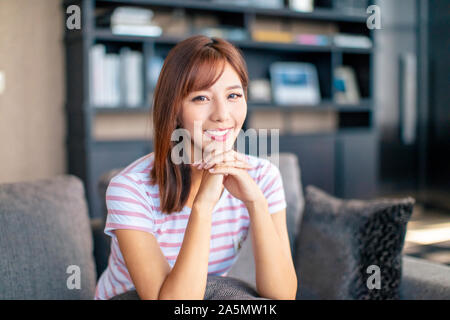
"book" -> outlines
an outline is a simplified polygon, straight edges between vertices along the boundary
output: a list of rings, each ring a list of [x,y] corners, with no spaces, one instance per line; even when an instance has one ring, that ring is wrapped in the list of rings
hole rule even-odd
[[[129,7],[124,6],[115,8],[112,14],[110,19],[111,21],[111,25],[118,25],[122,24],[133,25],[145,25],[151,23],[151,20],[154,15],[153,11],[149,9],[134,7]]]
[[[143,60],[142,53],[137,51],[127,50],[123,53],[122,62],[122,90],[121,88],[122,96],[121,100],[123,104],[127,107],[138,107],[142,106],[144,102],[143,99]]]
[[[338,47],[359,48],[365,49],[373,47],[372,46],[372,42],[370,38],[366,36],[361,35],[343,34],[338,34],[334,36],[334,44]]]
[[[299,34],[295,36],[294,37],[294,42],[304,45],[310,45],[325,46],[330,44],[330,42],[329,37],[325,35],[307,34]]]
[[[104,66],[105,46],[102,44],[97,44],[92,47],[90,51],[90,56],[89,60],[90,64],[90,101],[92,105],[96,106],[105,104],[104,103],[105,96],[104,91]]]
[[[117,107],[121,106],[132,107],[139,107],[143,105],[144,100],[143,54],[138,51],[134,51],[127,47],[122,47],[118,53],[106,53],[105,45],[101,44],[97,44],[92,47],[90,53],[90,61],[91,65],[90,70],[90,102],[95,107]]]
[[[134,25],[120,24],[116,24],[118,25],[113,25],[111,26],[111,30],[113,34],[122,35],[143,36],[152,37],[156,37],[161,36],[162,32],[162,30],[159,26],[151,25]]]
[[[256,30],[252,32],[252,37],[255,41],[268,42],[292,43],[293,39],[291,32],[279,31],[278,31]]]
[[[105,91],[106,95],[106,100],[104,105],[108,107],[118,107],[120,103],[120,89],[119,58],[117,54],[111,53],[105,54],[105,59],[104,63],[105,67],[105,73],[104,73],[106,89]]]

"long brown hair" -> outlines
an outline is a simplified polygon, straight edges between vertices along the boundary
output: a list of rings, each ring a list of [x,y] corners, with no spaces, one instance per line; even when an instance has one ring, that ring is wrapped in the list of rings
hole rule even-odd
[[[180,120],[182,100],[191,92],[209,88],[219,79],[223,72],[226,61],[232,66],[240,78],[246,100],[247,98],[248,76],[246,63],[240,50],[224,39],[218,38],[211,38],[201,35],[195,35],[180,42],[170,50],[165,60],[154,91],[153,110],[154,144],[154,164],[150,173],[152,182],[159,185],[160,211],[168,214],[182,210],[188,199],[191,187],[191,167],[187,164],[182,163],[176,166],[171,160],[171,151],[177,142],[171,140],[172,133],[175,129],[183,127]]]

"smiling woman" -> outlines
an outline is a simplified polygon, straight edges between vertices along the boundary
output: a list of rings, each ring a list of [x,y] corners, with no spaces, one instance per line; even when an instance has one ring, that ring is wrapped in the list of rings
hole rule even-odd
[[[222,140],[214,130],[228,128],[232,129],[231,136],[228,140],[228,149],[233,143],[239,132],[245,119],[247,108],[246,102],[247,98],[248,76],[245,60],[237,49],[225,40],[217,38],[210,39],[203,36],[194,36],[181,42],[170,51],[165,61],[156,87],[153,114],[153,123],[155,130],[155,166],[151,172],[153,180],[161,186],[160,190],[161,206],[163,211],[168,213],[181,210],[188,198],[191,184],[190,177],[190,167],[186,164],[179,166],[174,165],[170,158],[170,150],[174,145],[170,138],[174,130],[178,128],[184,128],[189,131],[191,137],[197,137],[203,134],[194,131],[194,125],[196,121],[201,124],[203,130],[212,130],[205,132],[205,136],[215,140]],[[201,139],[202,145],[194,144],[198,148],[203,148],[209,139]],[[215,119],[208,123],[207,120],[212,117]],[[197,144],[199,139],[194,139]],[[232,107],[233,111],[228,110]]]
[[[251,225],[258,295],[275,299],[291,299],[295,297],[297,281],[292,261],[286,225],[286,201],[280,173],[277,167],[266,159],[241,154],[232,149],[246,116],[248,76],[245,62],[238,49],[223,39],[213,39],[203,36],[194,36],[179,43],[169,52],[160,74],[154,95],[153,111],[154,131],[154,151],[131,164],[110,181],[106,194],[106,205],[108,210],[105,233],[112,237],[111,250],[108,267],[100,277],[95,299],[110,299],[135,289],[141,299],[204,299],[209,278],[216,276],[225,276],[235,262],[241,245],[248,235]],[[176,129],[188,131],[189,135],[183,142],[191,152],[187,162],[172,161],[173,151],[178,144],[170,138]],[[193,162],[196,151],[203,155],[202,161]]]

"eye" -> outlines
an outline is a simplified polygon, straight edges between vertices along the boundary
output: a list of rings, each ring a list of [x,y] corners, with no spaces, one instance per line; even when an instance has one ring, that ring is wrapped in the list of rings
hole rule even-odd
[[[204,96],[198,96],[194,98],[193,97],[192,101],[202,101],[202,102],[206,101],[207,98]],[[203,98],[205,99],[202,99]]]
[[[242,97],[242,94],[236,93],[232,93],[228,96],[230,97],[234,95],[235,97],[231,99],[236,100],[238,100],[236,99]]]

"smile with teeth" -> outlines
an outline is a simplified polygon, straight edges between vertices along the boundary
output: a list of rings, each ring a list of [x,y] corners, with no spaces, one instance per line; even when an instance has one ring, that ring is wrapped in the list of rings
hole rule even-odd
[[[214,140],[222,141],[226,140],[232,131],[232,128],[228,128],[230,129],[222,130],[205,130],[205,134]]]

